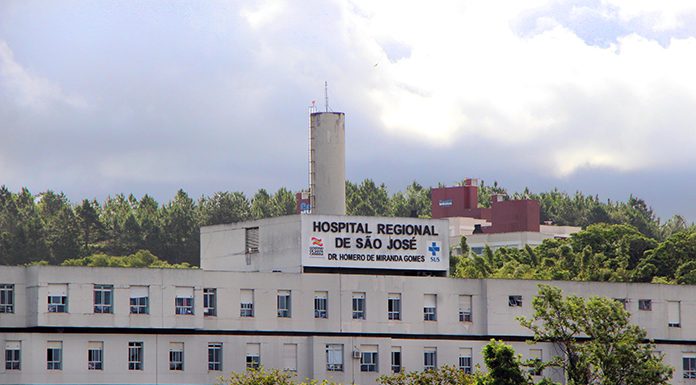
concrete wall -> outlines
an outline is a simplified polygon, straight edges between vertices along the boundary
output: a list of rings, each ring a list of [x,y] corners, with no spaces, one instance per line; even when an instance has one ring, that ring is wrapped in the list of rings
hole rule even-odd
[[[261,363],[268,367],[281,367],[283,343],[297,344],[298,377],[332,378],[345,383],[373,384],[377,375],[389,372],[391,347],[401,347],[404,368],[422,370],[424,347],[437,347],[439,364],[456,364],[459,348],[472,348],[474,364],[481,363],[480,349],[492,337],[512,341],[519,354],[528,355],[530,347],[522,340],[531,333],[519,326],[515,316],[532,316],[531,301],[540,283],[557,285],[567,294],[598,295],[625,300],[633,321],[646,329],[649,337],[658,340],[658,350],[667,354],[668,363],[676,367],[674,384],[682,384],[681,356],[696,351],[696,303],[693,286],[616,283],[548,282],[520,280],[473,280],[421,277],[320,274],[254,273],[195,270],[96,268],[35,266],[31,267],[0,267],[0,283],[15,283],[16,310],[14,314],[0,314],[0,341],[22,341],[22,371],[5,371],[0,364],[0,383],[71,383],[115,384],[120,383],[161,383],[194,384],[213,383],[219,372],[207,370],[207,342],[223,342],[223,371],[244,369],[246,343],[260,343]],[[68,283],[69,314],[47,313],[47,286],[55,283]],[[93,284],[114,284],[114,313],[110,314],[93,314]],[[150,289],[150,314],[129,315],[129,288],[133,285],[147,285]],[[359,361],[351,358],[351,351],[364,349],[368,345],[378,347],[379,373],[360,373]],[[174,304],[176,287],[193,287],[194,315],[175,315]],[[144,341],[145,367],[143,371],[127,371],[127,341]],[[86,347],[89,341],[104,341],[105,367],[103,371],[88,371]],[[46,341],[63,341],[64,357],[63,371],[46,370]],[[344,371],[326,371],[326,344],[344,344]],[[168,342],[183,342],[185,350],[184,372],[170,371],[168,365]],[[254,318],[240,317],[240,293],[242,289],[254,289]],[[203,288],[217,288],[217,316],[203,316]],[[277,318],[277,290],[291,290],[291,318]],[[314,291],[328,291],[328,319],[314,319]],[[366,294],[366,320],[353,320],[351,304],[354,291]],[[401,293],[402,319],[394,322],[387,317],[388,293]],[[460,322],[458,315],[459,295],[472,295],[472,322]],[[424,297],[427,293],[437,295],[437,321],[423,321]],[[681,327],[668,327],[667,301],[680,301]],[[638,310],[638,299],[651,299],[652,311]],[[509,306],[510,295],[521,295],[522,306]],[[553,354],[553,347],[543,345],[545,360]]]
[[[569,226],[547,225],[540,225],[539,231],[542,233],[551,235],[556,238],[568,238],[573,234],[578,232],[582,230],[582,227],[576,226]]]
[[[300,246],[301,238],[300,234],[301,228],[299,215],[290,215],[253,221],[249,221],[205,227],[201,227],[201,268],[205,270],[263,272],[270,272],[276,270],[287,272],[301,272],[301,264]],[[257,253],[247,253],[246,246],[245,229],[259,227],[259,249]]]
[[[469,247],[471,251],[478,254],[487,245],[494,250],[501,247],[523,248],[526,244],[533,247],[541,244],[546,239],[553,238],[554,235],[537,232],[511,232],[509,233],[486,233],[465,235]],[[459,242],[459,237],[450,237],[450,243]]]

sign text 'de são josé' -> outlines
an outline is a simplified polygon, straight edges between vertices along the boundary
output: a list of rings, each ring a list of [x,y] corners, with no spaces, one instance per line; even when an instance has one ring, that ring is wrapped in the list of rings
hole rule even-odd
[[[433,270],[442,271],[448,269],[448,222],[444,220],[433,220],[409,218],[362,217],[318,215],[307,215],[302,217],[302,258],[304,266],[325,267]]]

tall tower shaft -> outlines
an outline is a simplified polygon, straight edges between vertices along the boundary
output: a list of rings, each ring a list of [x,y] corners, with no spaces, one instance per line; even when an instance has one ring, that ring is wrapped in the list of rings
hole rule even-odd
[[[311,212],[315,214],[338,215],[345,215],[346,210],[345,201],[345,114],[338,112],[316,112],[310,114],[310,141],[309,172]]]

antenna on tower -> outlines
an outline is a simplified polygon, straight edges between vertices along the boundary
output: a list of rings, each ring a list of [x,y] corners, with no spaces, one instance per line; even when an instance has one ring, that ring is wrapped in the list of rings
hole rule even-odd
[[[325,112],[329,112],[330,110],[329,106],[328,89],[328,83],[329,82],[325,81]]]

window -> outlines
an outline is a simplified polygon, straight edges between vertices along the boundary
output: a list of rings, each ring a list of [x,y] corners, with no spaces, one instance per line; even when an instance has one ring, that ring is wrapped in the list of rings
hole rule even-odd
[[[103,370],[103,341],[89,341],[88,344],[87,356],[88,364],[88,370]]]
[[[436,348],[432,347],[428,347],[430,348],[425,348],[424,353],[424,370],[433,370],[437,368],[437,352]]]
[[[14,313],[14,284],[0,284],[0,313]]]
[[[176,287],[175,308],[175,314],[180,315],[194,315],[194,291],[193,287]]]
[[[222,343],[218,342],[214,342],[212,343],[208,343],[208,370],[213,371],[222,371]]]
[[[627,305],[628,301],[626,298],[614,298],[614,300],[620,303],[624,309],[627,309]]]
[[[652,306],[651,299],[639,299],[638,304],[639,310],[646,311],[650,311],[652,310]]]
[[[388,293],[388,320],[401,320],[401,293]]]
[[[68,298],[67,294],[68,286],[67,284],[48,284],[48,313],[64,313],[68,312]]]
[[[217,316],[216,305],[216,296],[217,290],[214,288],[203,288],[203,296],[204,316]]]
[[[377,346],[366,346],[361,349],[360,358],[360,372],[378,372],[378,352]]]
[[[326,344],[327,364],[327,371],[343,371],[343,344]]]
[[[47,341],[47,370],[62,370],[62,341]]]
[[[328,292],[324,291],[316,291],[314,297],[314,318],[328,318]]]
[[[261,361],[260,358],[260,343],[248,343],[246,350],[246,367],[250,369],[259,369]]]
[[[453,203],[452,199],[446,199],[442,200],[439,200],[439,206],[444,207],[448,207],[453,205]]]
[[[352,319],[365,319],[365,313],[366,297],[364,292],[357,292],[352,294]]]
[[[130,314],[149,314],[149,288],[146,286],[130,286]]]
[[[297,371],[297,344],[283,344],[282,358],[283,362],[282,362],[284,370],[293,371]]]
[[[21,341],[6,341],[5,346],[5,370],[21,370]]]
[[[240,292],[240,317],[254,317],[254,291],[250,289],[242,289]]]
[[[530,349],[530,359],[534,366],[530,367],[529,372],[532,376],[538,376],[542,375],[542,370],[540,366],[539,366],[542,362],[542,349]]]
[[[459,295],[459,322],[472,322],[472,295]]]
[[[468,374],[472,373],[472,348],[460,348],[458,362],[459,360],[459,369],[463,371]]]
[[[676,328],[680,327],[680,301],[667,301],[668,313],[668,327],[676,327]]]
[[[402,365],[401,348],[399,347],[392,347],[391,356],[391,371],[394,373],[400,373],[402,369]]]
[[[509,303],[509,307],[521,307],[522,305],[522,296],[520,295],[510,295],[508,305]]]
[[[291,290],[279,290],[277,296],[277,313],[278,317],[283,318],[287,318],[291,317]]]
[[[107,285],[95,284],[94,287],[93,302],[94,300],[94,313],[113,313],[113,285]]]
[[[436,305],[437,301],[437,294],[424,294],[424,311],[423,316],[425,321],[437,321],[437,309]]]
[[[143,342],[137,341],[139,342],[129,342],[128,355],[128,370],[143,370]]]
[[[254,227],[252,228],[245,228],[245,236],[246,254],[251,254],[259,252],[259,227]]]
[[[184,371],[184,343],[180,342],[170,342],[169,347],[169,369],[173,371]]]
[[[683,378],[688,379],[696,379],[696,356],[683,356]]]

